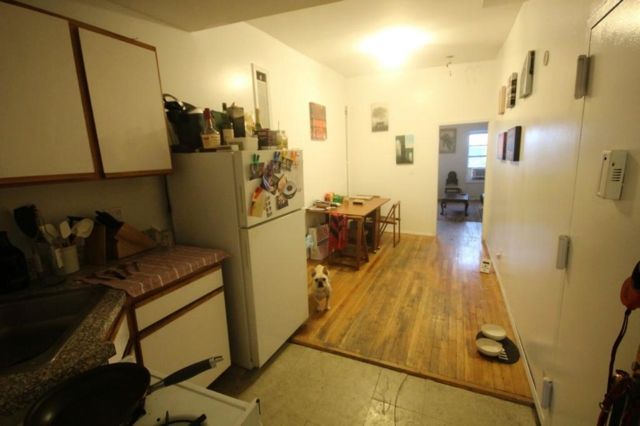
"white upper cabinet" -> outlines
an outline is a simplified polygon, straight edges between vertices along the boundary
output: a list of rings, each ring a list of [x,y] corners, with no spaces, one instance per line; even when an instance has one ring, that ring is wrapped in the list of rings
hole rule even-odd
[[[171,159],[155,49],[150,47],[89,30],[80,27],[80,40],[90,98],[104,174],[108,177],[130,174],[147,174],[167,172],[171,169]]]
[[[0,62],[0,93],[2,97],[0,104],[0,183],[97,178],[87,129],[72,45],[69,24],[66,20],[39,13],[20,7],[0,2],[0,51],[2,55]]]

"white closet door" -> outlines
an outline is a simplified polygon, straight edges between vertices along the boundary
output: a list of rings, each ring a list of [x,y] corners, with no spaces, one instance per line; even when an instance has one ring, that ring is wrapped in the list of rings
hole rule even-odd
[[[106,35],[80,28],[80,38],[87,79],[104,172],[107,176],[122,173],[165,171],[172,169],[155,50],[147,48]]]
[[[0,64],[0,115],[2,122],[0,129],[0,180],[10,181],[55,179],[61,175],[91,174],[95,172],[84,114],[72,47],[69,24],[64,20],[5,3],[0,3],[0,50],[2,57]]]
[[[591,30],[590,54],[592,61],[589,72],[590,88],[585,103],[572,217],[570,259],[563,301],[556,359],[551,373],[554,383],[552,410],[554,425],[593,424],[600,410],[598,404],[603,398],[607,381],[606,373],[612,345],[620,328],[625,308],[620,301],[620,287],[640,259],[640,128],[640,81],[638,77],[640,70],[640,0],[624,0]],[[604,199],[597,196],[602,151],[611,149],[626,150],[628,155],[621,200]],[[628,371],[638,348],[640,332],[640,315],[636,312],[631,315],[626,336],[618,350],[615,368]]]

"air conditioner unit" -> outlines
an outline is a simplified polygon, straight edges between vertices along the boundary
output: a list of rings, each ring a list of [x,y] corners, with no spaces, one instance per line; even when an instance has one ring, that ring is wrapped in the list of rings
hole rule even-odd
[[[485,169],[483,168],[474,168],[472,169],[471,170],[471,180],[484,180],[485,178]]]

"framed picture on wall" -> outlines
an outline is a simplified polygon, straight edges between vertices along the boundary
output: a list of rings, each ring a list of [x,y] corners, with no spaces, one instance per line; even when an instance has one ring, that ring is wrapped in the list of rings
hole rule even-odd
[[[456,153],[456,148],[457,128],[440,128],[439,135],[439,153]]]
[[[517,86],[518,74],[514,72],[510,75],[508,79],[507,85],[506,108],[514,108],[516,104],[517,90]]]
[[[254,108],[258,115],[255,119],[260,121],[262,128],[271,128],[270,117],[269,95],[268,86],[268,80],[267,71],[253,63],[251,64],[253,78]]]
[[[506,95],[506,86],[502,86],[499,90],[498,97],[498,114],[502,115],[505,113]]]
[[[387,104],[379,103],[375,103],[371,105],[371,132],[384,132],[388,131],[389,127],[389,119],[388,108]]]
[[[533,87],[534,68],[535,58],[535,51],[532,50],[528,52],[525,58],[521,75],[521,81],[519,97],[521,98],[525,98],[531,95]]]
[[[317,104],[312,102],[309,103],[310,118],[310,122],[311,140],[326,140],[327,136],[326,117],[326,110],[324,105]]]
[[[506,156],[506,145],[507,133],[505,132],[500,132],[497,137],[497,141],[496,158],[499,160],[505,160]]]
[[[399,135],[395,137],[396,149],[396,164],[413,164],[414,154],[414,135]]]
[[[516,127],[509,129],[507,133],[506,150],[506,159],[510,161],[519,162],[520,158],[521,139],[522,127],[517,125]]]

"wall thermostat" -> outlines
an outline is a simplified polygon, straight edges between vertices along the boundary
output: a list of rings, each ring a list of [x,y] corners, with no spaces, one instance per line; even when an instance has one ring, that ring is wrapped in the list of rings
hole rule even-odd
[[[627,158],[627,151],[621,150],[607,150],[602,152],[599,184],[597,192],[597,196],[607,199],[619,200],[621,197]]]

